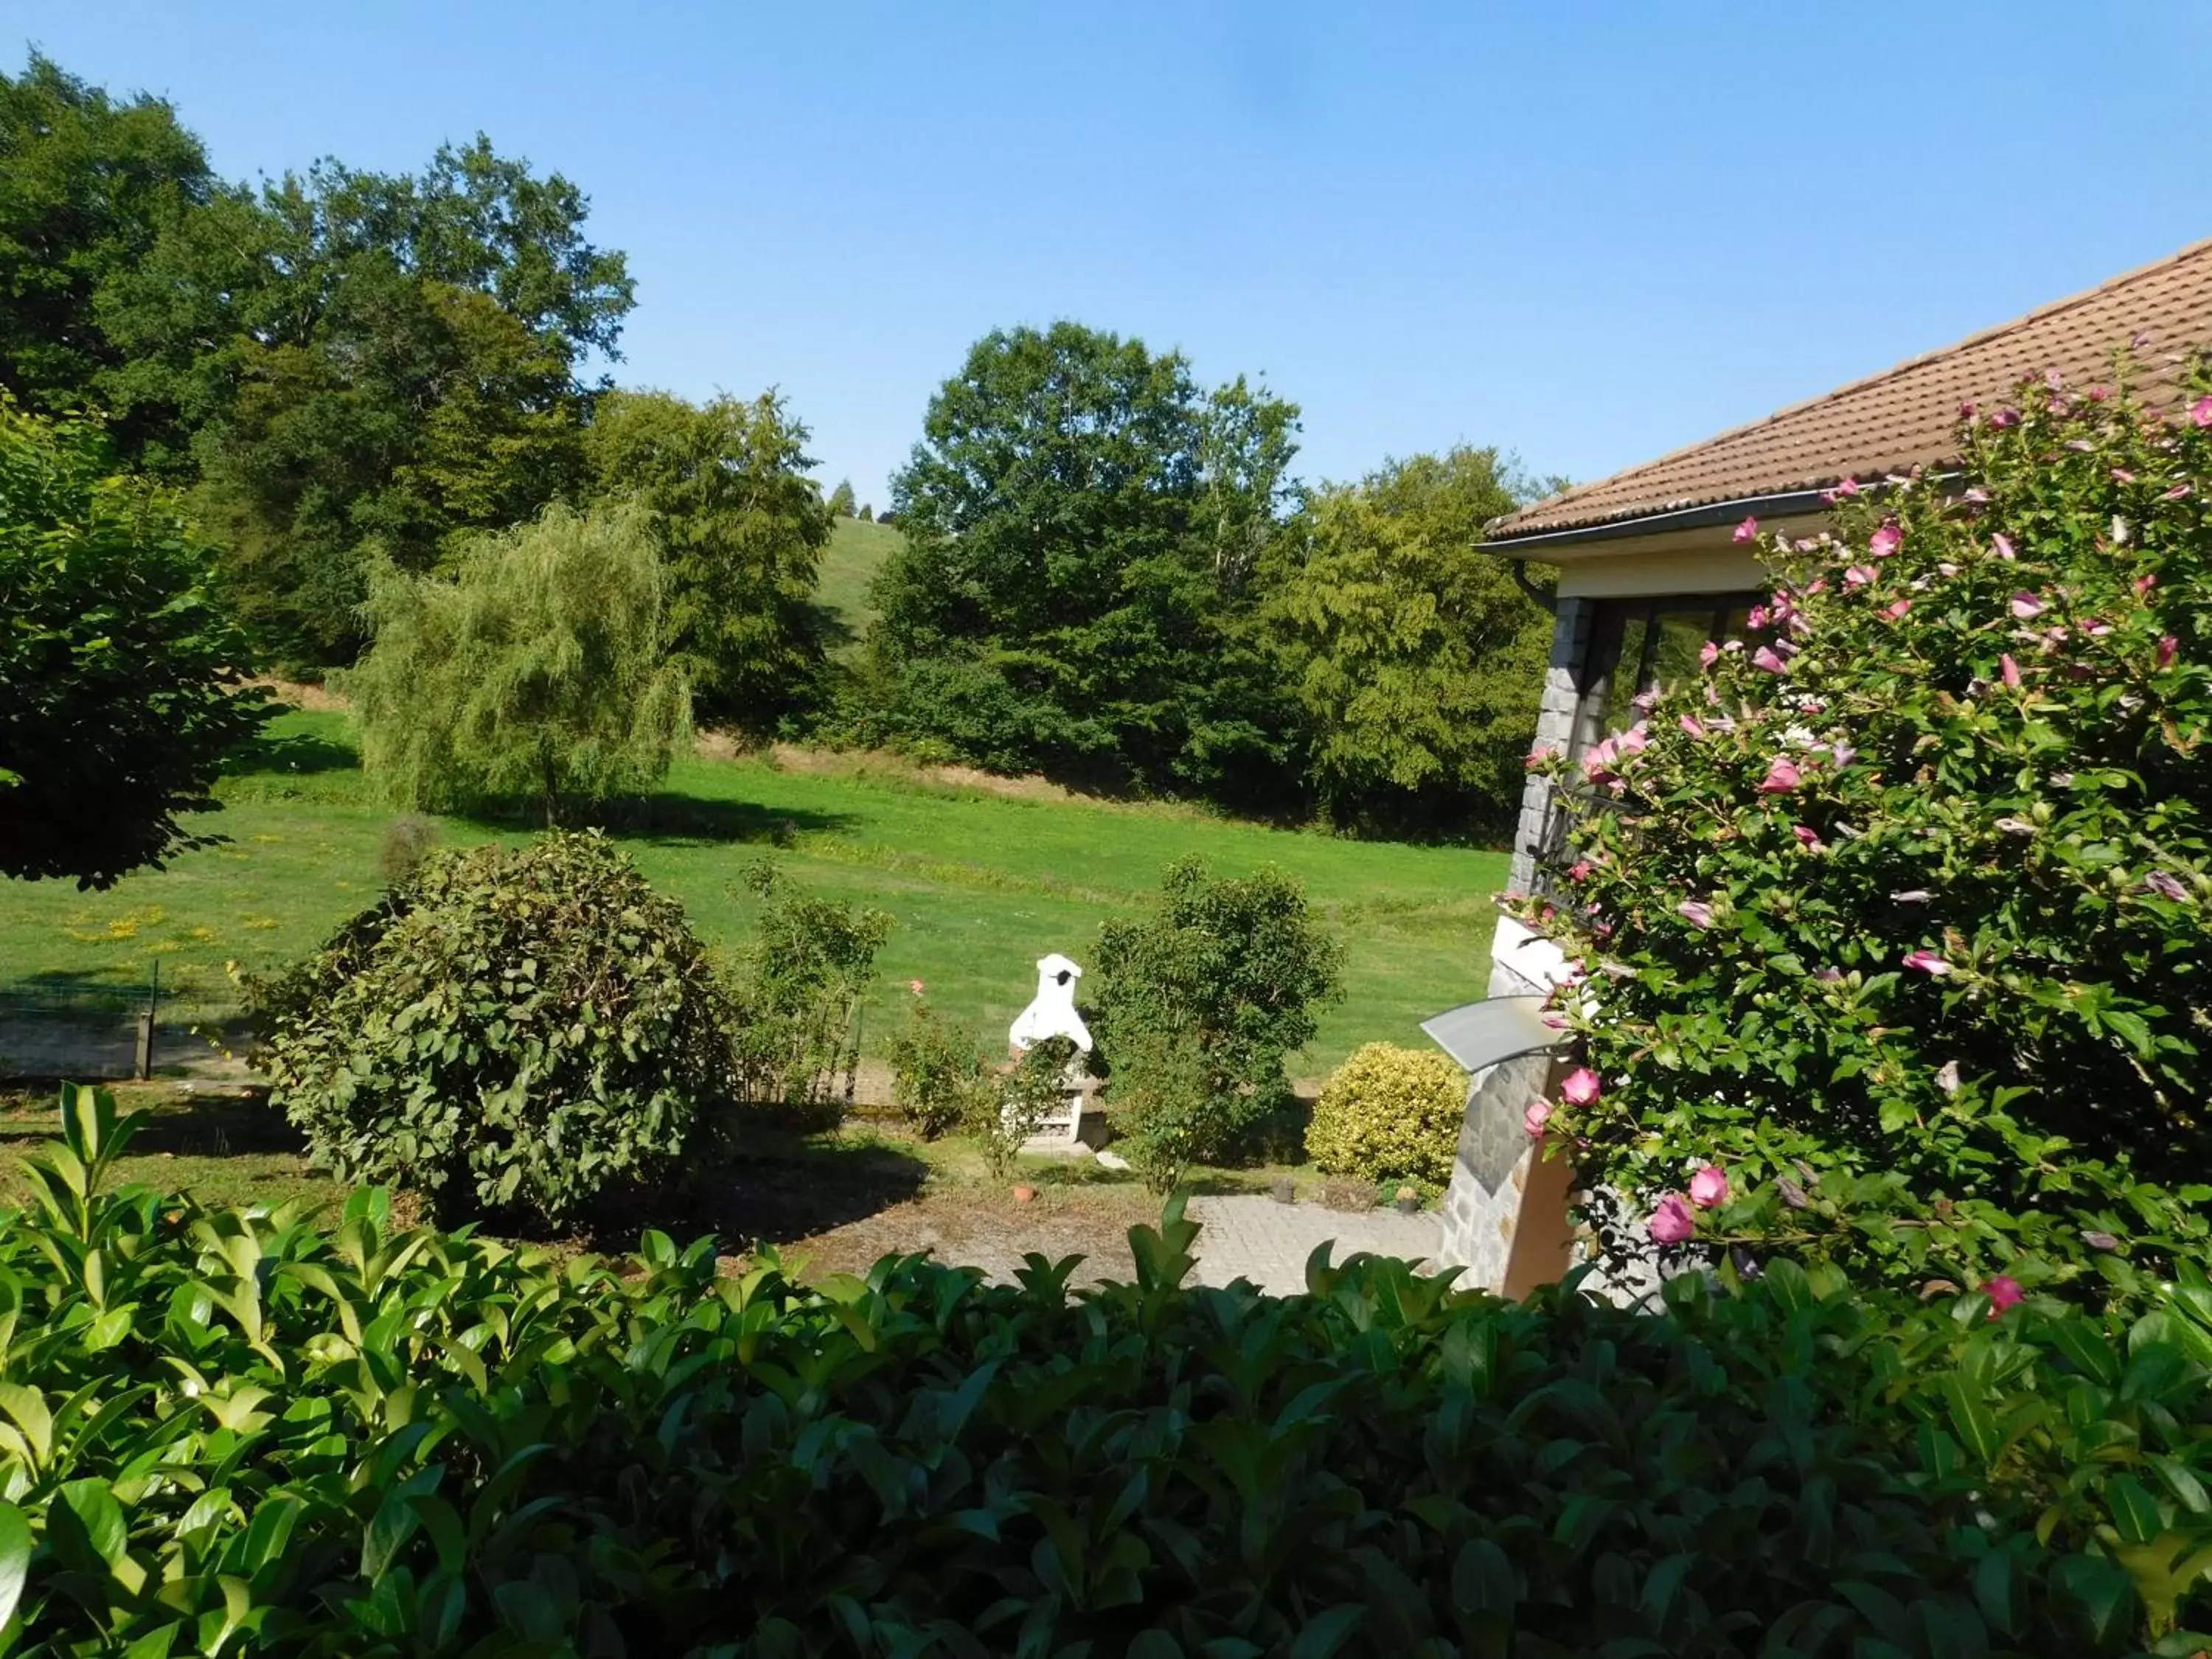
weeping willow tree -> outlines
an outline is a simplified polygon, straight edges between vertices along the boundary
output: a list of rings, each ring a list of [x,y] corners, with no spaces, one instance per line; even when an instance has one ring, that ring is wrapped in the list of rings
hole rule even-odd
[[[624,506],[579,514],[556,503],[532,523],[478,540],[449,577],[410,575],[389,568],[373,579],[368,605],[374,644],[343,684],[358,711],[364,768],[392,804],[412,810],[447,811],[526,801],[538,805],[549,826],[592,804],[649,789],[665,774],[676,744],[690,732],[690,692],[683,671],[668,657],[663,573],[649,526],[640,509]]]

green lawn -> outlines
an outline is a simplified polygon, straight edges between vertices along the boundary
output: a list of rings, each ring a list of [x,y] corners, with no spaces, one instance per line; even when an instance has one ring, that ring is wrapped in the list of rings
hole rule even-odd
[[[848,518],[837,520],[817,573],[816,595],[817,602],[832,614],[842,631],[835,650],[842,653],[855,645],[876,614],[866,591],[876,573],[901,541],[897,528]]]
[[[897,919],[864,1021],[864,1048],[879,1055],[899,1018],[908,980],[923,979],[938,1006],[995,1042],[1032,992],[1034,959],[1055,949],[1089,963],[1102,918],[1140,903],[1170,858],[1200,854],[1227,874],[1271,860],[1298,878],[1346,945],[1347,998],[1328,1012],[1301,1070],[1316,1074],[1370,1039],[1419,1043],[1419,1020],[1481,993],[1504,854],[1459,848],[1352,842],[1225,821],[1187,810],[1007,794],[930,783],[885,766],[800,772],[763,760],[681,760],[653,805],[651,827],[623,837],[650,880],[682,901],[702,937],[726,945],[743,936],[756,903],[739,879],[749,860],[768,856],[817,890],[881,907]],[[393,814],[368,798],[343,714],[287,712],[249,765],[218,786],[227,808],[204,823],[228,840],[93,894],[57,882],[0,884],[0,994],[39,981],[143,982],[153,961],[194,1018],[218,1018],[238,1007],[226,964],[263,969],[298,957],[379,890],[378,847]],[[521,838],[526,830],[449,820],[450,842]]]

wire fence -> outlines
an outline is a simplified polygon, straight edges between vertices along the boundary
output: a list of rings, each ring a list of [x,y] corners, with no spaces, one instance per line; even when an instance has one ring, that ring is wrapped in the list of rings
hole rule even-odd
[[[0,985],[0,1077],[23,1079],[68,1078],[85,1081],[150,1078],[159,1065],[198,1041],[188,1028],[164,1023],[164,1014],[177,1012],[166,1001],[157,960],[143,981],[32,981]]]

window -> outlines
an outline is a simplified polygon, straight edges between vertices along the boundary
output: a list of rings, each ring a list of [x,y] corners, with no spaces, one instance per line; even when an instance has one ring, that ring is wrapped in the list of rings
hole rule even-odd
[[[1759,596],[1737,593],[1600,601],[1585,649],[1568,756],[1572,759],[1610,734],[1634,724],[1633,698],[1643,691],[1678,684],[1700,672],[1699,653],[1706,641],[1749,638],[1748,613]],[[1533,855],[1534,891],[1557,896],[1573,818],[1581,811],[1610,809],[1613,799],[1606,791],[1571,786],[1551,792],[1534,844],[1527,850]]]
[[[1570,753],[1572,757],[1634,722],[1633,697],[1657,686],[1675,684],[1699,672],[1699,652],[1706,641],[1745,637],[1753,594],[1600,601],[1594,620],[1585,656]]]

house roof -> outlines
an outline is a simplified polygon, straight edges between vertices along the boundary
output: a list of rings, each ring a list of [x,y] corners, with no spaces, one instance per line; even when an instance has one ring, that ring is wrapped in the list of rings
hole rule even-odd
[[[2187,359],[2212,342],[2212,240],[1996,327],[1599,482],[1580,485],[1493,522],[1487,533],[1492,544],[1568,532],[1601,533],[1660,515],[1824,489],[1847,477],[1863,479],[1954,458],[1961,404],[2002,400],[2021,380],[2054,369],[2070,384],[2088,384],[2112,376],[2115,352],[2133,347],[2132,391],[2154,405],[2171,398]]]

